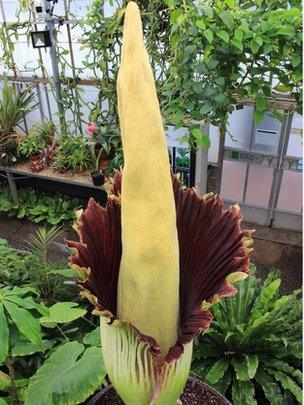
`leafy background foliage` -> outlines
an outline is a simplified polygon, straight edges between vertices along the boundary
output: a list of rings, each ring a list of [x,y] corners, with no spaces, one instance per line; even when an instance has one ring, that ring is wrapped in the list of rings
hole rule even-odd
[[[30,251],[16,251],[10,247],[6,240],[0,238],[0,394],[1,404],[42,404],[74,404],[82,402],[101,386],[106,373],[101,356],[99,328],[97,326],[97,318],[88,313],[88,304],[78,297],[78,288],[75,288],[73,279],[75,272],[67,268],[66,259],[50,260],[50,250],[54,240],[60,234],[61,228],[53,227],[49,229],[42,228],[30,236]],[[18,277],[13,277],[16,268]]]
[[[18,206],[14,203],[8,186],[2,185],[0,184],[0,213],[7,213],[9,217],[16,217],[19,219],[26,218],[36,223],[45,222],[55,225],[64,222],[69,222],[75,220],[75,210],[82,208],[82,203],[80,199],[64,196],[59,193],[51,195],[39,192],[31,188],[22,188],[18,190],[19,202]]]
[[[198,339],[195,346],[193,371],[224,394],[231,396],[234,405],[249,404],[264,403],[276,404],[301,403],[302,397],[302,374],[300,370],[302,354],[302,310],[299,295],[300,291],[295,291],[289,295],[280,296],[279,289],[281,280],[275,271],[270,271],[268,277],[264,282],[253,276],[238,284],[238,293],[235,297],[225,299],[212,308],[215,319],[209,331]]]

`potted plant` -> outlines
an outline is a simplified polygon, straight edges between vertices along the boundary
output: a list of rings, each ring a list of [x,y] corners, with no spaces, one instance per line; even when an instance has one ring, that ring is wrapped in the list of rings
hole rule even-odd
[[[53,169],[62,173],[71,170],[77,174],[81,173],[92,166],[92,159],[89,145],[88,141],[81,136],[80,135],[74,136],[67,134],[58,139],[58,151],[53,161]]]
[[[100,112],[100,109],[95,109],[90,115],[94,122],[90,122],[87,127],[87,131],[91,138],[92,143],[93,141],[95,152],[94,150],[95,156],[99,155],[99,169],[106,169],[109,165],[111,161],[115,156],[116,151],[121,147],[121,139],[120,132],[116,124],[117,117],[108,113],[104,112]]]
[[[10,165],[16,162],[18,157],[18,146],[20,135],[16,134],[15,129],[24,116],[35,108],[34,95],[29,87],[26,88],[17,92],[13,86],[8,84],[8,80],[6,76],[3,80],[2,99],[0,102],[0,163],[6,165]]]
[[[78,215],[77,226],[80,242],[71,241],[67,242],[73,253],[70,259],[71,266],[81,274],[78,281],[83,289],[82,293],[95,307],[93,313],[100,316],[101,342],[103,358],[110,379],[117,393],[125,404],[175,405],[187,382],[191,363],[193,339],[203,331],[207,330],[212,320],[210,307],[222,297],[234,295],[237,291],[232,283],[246,278],[249,271],[250,232],[240,228],[241,216],[238,205],[225,211],[221,197],[210,194],[203,197],[198,196],[195,190],[182,188],[175,176],[171,175],[164,131],[152,73],[144,43],[139,10],[133,1],[126,6],[123,38],[122,59],[117,81],[119,114],[125,162],[123,173],[117,172],[113,181],[108,188],[108,202],[105,210],[91,199],[86,210]],[[209,387],[200,390],[200,403],[204,403],[215,391]],[[96,403],[117,404],[103,392]],[[190,400],[196,392],[189,381],[187,387]]]
[[[99,166],[100,159],[102,155],[103,151],[101,148],[99,150],[97,149],[95,144],[93,142],[91,145],[91,150],[92,160],[94,161],[95,165],[95,171],[91,172],[92,181],[95,186],[99,186],[103,185],[105,179],[104,172]]]
[[[41,123],[36,123],[31,129],[27,137],[26,137],[20,142],[19,149],[19,154],[24,157],[28,159],[28,166],[32,172],[39,172],[48,166],[49,166],[55,154],[56,150],[55,128],[53,123],[49,121]]]

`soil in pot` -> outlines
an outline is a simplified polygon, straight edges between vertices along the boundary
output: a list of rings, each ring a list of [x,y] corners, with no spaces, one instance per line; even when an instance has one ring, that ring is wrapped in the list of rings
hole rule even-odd
[[[92,172],[91,175],[93,183],[96,186],[100,186],[104,184],[104,176],[103,172],[99,170],[99,171]]]
[[[186,386],[180,398],[180,404],[185,405],[231,405],[231,403],[223,396],[214,389],[208,385],[197,379],[193,378],[189,378],[187,382]],[[86,405],[124,405],[124,402],[120,398],[115,391],[113,387],[109,386],[94,396]]]

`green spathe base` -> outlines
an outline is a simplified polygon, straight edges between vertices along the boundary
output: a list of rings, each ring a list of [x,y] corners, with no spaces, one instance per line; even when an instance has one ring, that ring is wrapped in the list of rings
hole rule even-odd
[[[192,354],[192,343],[187,344],[183,353],[179,359],[163,366],[158,365],[156,359],[151,354],[149,346],[145,343],[140,341],[135,331],[123,324],[109,325],[106,318],[101,317],[101,340],[103,357],[108,373],[110,379],[118,394],[127,405],[175,405],[186,383],[190,369]]]

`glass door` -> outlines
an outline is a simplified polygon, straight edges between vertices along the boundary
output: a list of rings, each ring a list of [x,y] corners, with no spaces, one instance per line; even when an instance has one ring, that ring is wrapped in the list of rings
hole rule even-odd
[[[266,114],[264,120],[258,125],[253,124],[253,115],[254,107],[247,106],[242,109],[234,112],[231,116],[226,136],[225,147],[225,154],[222,180],[221,193],[228,205],[238,202],[242,207],[245,220],[264,225],[296,229],[300,228],[301,212],[301,168],[302,144],[301,132],[298,127],[301,122],[297,116],[293,117],[287,115],[283,123]],[[296,194],[291,198],[291,194]]]

